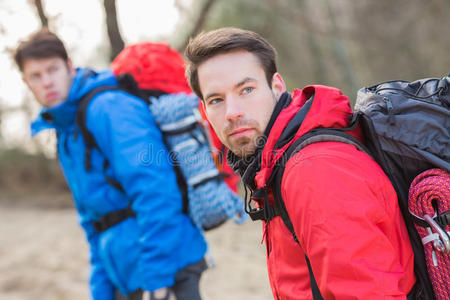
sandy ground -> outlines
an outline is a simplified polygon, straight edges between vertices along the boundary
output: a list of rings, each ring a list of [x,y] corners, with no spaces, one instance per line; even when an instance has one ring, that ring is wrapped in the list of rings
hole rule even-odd
[[[31,299],[60,300],[90,299],[87,285],[88,271],[88,252],[83,233],[77,224],[75,212],[72,208],[47,208],[5,204],[0,202],[0,300],[27,300]],[[230,222],[217,229],[207,233],[207,239],[218,267],[206,271],[201,282],[202,295],[205,300],[264,300],[272,299],[267,276],[264,247],[261,243],[261,224],[249,221],[243,225],[236,225]]]

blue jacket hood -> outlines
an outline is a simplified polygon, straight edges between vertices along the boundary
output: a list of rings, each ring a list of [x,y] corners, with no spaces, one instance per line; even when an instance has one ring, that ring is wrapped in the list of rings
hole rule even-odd
[[[54,129],[59,130],[71,126],[74,122],[79,101],[85,95],[90,91],[100,86],[108,85],[113,86],[117,86],[117,81],[112,71],[110,70],[100,72],[96,72],[90,69],[78,68],[75,75],[66,100],[57,106],[50,108],[43,108],[36,120],[31,123],[31,135],[33,136],[45,129]]]

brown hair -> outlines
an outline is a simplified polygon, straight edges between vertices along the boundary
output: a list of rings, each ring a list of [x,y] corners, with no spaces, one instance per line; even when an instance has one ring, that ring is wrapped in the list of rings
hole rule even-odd
[[[255,32],[250,31],[237,28],[227,27],[207,32],[203,32],[190,41],[186,48],[185,53],[187,60],[186,74],[190,85],[193,91],[203,100],[203,96],[201,93],[198,78],[198,69],[199,65],[216,55],[239,50],[245,50],[255,55],[261,64],[264,70],[268,84],[271,85],[273,75],[277,72],[276,61],[276,51],[268,42]]]
[[[23,67],[25,60],[30,59],[37,59],[55,57],[59,57],[68,62],[68,56],[67,52],[63,43],[55,34],[51,32],[47,29],[41,29],[41,30],[33,34],[26,40],[21,42],[16,50],[14,55],[14,59],[21,72],[23,71]]]

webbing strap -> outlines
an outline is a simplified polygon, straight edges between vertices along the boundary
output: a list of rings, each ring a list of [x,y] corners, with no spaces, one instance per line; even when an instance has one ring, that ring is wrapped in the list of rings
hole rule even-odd
[[[103,174],[105,178],[106,181],[111,185],[120,191],[125,194],[125,190],[120,183],[106,174],[106,171],[109,165],[109,161],[105,159],[104,161],[103,168]]]
[[[127,208],[120,210],[110,212],[103,216],[98,220],[92,223],[95,230],[99,233],[105,231],[126,219],[131,217],[135,217],[135,214],[131,207],[131,205],[130,204]]]
[[[305,255],[305,257],[307,265],[309,272],[309,276],[311,285],[311,289],[313,297],[314,300],[323,300],[320,290],[314,276],[309,258]]]
[[[81,98],[79,102],[76,116],[75,121],[79,128],[83,137],[84,142],[86,147],[85,156],[85,168],[89,171],[92,167],[90,159],[90,155],[93,148],[96,148],[100,151],[96,141],[92,133],[88,130],[87,125],[87,110],[88,106],[93,98],[98,94],[105,91],[110,90],[118,90],[118,87],[110,86],[100,86],[90,91]]]

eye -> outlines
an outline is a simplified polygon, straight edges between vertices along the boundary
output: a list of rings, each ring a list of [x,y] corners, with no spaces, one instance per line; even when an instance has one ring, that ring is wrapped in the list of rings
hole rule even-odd
[[[208,99],[207,103],[206,101],[207,105],[213,105],[219,103],[223,101],[223,99],[219,98],[211,98],[213,99]]]
[[[56,72],[58,69],[58,67],[56,66],[50,66],[49,68],[49,72],[52,73]]]
[[[241,93],[245,95],[246,94],[252,93],[251,92],[255,89],[252,87],[247,87],[243,89]]]
[[[33,74],[29,75],[29,80],[32,81],[36,82],[37,81],[40,79],[40,74],[36,73],[31,73]]]

